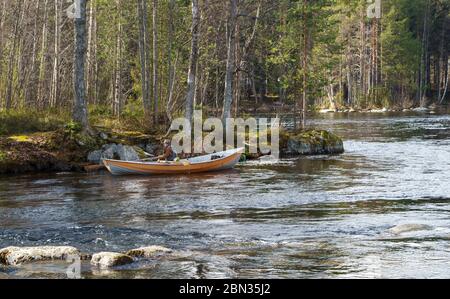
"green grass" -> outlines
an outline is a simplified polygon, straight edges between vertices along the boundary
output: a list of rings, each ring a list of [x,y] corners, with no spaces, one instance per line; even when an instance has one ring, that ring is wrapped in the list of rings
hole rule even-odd
[[[8,138],[17,142],[30,142],[32,141],[29,136],[24,135],[21,135],[17,136],[11,136]]]
[[[70,135],[77,134],[80,130],[79,125],[71,121],[71,111],[68,109],[63,111],[50,109],[43,111],[37,111],[30,109],[22,109],[20,110],[0,111],[0,136],[18,136],[41,132],[47,132],[61,129]],[[145,120],[144,111],[139,103],[131,102],[126,105],[120,116],[113,116],[109,106],[101,105],[89,105],[89,121],[91,126],[95,129],[117,132],[139,132],[140,134],[162,128],[152,126],[150,120]],[[165,131],[165,127],[163,127],[162,131]]]
[[[68,115],[63,113],[59,113],[48,111],[44,112],[40,112],[29,110],[20,110],[16,111],[0,111],[0,136],[20,135],[29,133],[50,131],[55,130],[64,126],[68,119]]]

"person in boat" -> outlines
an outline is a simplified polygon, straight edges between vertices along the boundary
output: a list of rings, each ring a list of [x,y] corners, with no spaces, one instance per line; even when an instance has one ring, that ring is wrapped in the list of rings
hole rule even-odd
[[[163,151],[163,155],[156,157],[161,161],[169,161],[171,162],[176,160],[177,159],[177,155],[175,151],[173,149],[171,145],[171,141],[167,139],[163,142],[164,147]]]

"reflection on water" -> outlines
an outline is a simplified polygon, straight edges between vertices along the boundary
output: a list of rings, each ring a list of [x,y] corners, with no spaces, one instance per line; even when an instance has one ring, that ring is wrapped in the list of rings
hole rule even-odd
[[[324,156],[285,160],[277,163],[249,162],[230,172],[185,176],[139,177],[113,177],[107,174],[91,175],[62,173],[42,176],[0,177],[0,247],[38,245],[71,245],[89,253],[101,251],[123,251],[140,246],[162,245],[176,249],[173,255],[153,260],[144,260],[128,266],[108,271],[93,270],[83,261],[83,276],[90,278],[236,278],[415,277],[432,277],[449,278],[450,202],[450,115],[399,115],[393,114],[365,115],[329,114],[313,120],[313,125],[336,132],[345,138],[346,153],[339,156]],[[0,268],[0,277],[65,277],[66,263],[54,263]],[[426,224],[434,229],[394,235],[388,229],[401,224]]]

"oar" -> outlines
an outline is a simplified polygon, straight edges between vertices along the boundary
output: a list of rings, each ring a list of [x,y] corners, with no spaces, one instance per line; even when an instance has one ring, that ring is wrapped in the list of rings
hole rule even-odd
[[[148,162],[157,161],[158,159],[158,157],[154,157],[150,158],[143,159],[140,161]]]
[[[144,155],[148,157],[155,157],[155,155],[148,153],[144,151],[143,150]]]

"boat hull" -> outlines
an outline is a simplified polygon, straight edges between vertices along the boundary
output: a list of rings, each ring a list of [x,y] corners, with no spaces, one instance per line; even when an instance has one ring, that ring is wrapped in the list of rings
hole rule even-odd
[[[133,162],[113,160],[103,160],[104,164],[109,171],[114,175],[158,175],[185,174],[220,171],[234,168],[234,167],[239,161],[242,155],[243,149],[234,150],[195,158],[178,162],[147,163],[143,162]],[[212,159],[213,156],[220,156],[222,158]]]

